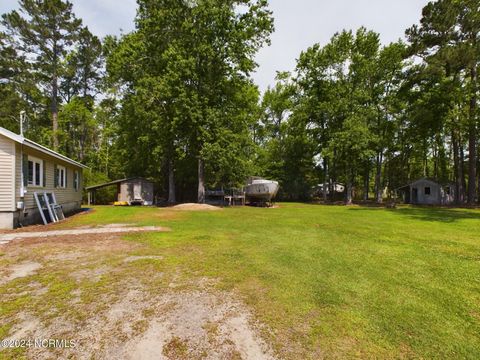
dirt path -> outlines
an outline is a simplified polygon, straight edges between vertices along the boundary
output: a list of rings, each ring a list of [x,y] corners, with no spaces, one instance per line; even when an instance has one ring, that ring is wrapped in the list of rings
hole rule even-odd
[[[102,234],[125,233],[133,232],[170,231],[166,228],[153,226],[137,227],[119,226],[122,224],[117,224],[120,225],[116,227],[108,226],[82,229],[60,230],[55,230],[32,232],[15,232],[4,234],[0,234],[0,246],[16,239],[33,238],[41,238],[59,236],[72,236],[92,234]]]

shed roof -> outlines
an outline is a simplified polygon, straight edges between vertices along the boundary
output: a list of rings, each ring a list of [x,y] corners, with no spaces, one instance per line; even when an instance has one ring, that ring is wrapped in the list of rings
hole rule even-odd
[[[22,145],[49,155],[73,165],[83,168],[88,168],[88,167],[59,153],[39,144],[20,135],[14,133],[0,126],[0,134]]]
[[[422,178],[411,182],[410,185],[413,185],[420,182],[425,182],[430,183],[436,185],[442,186],[443,185],[439,182],[433,179],[429,178]]]
[[[130,177],[132,178],[128,178],[120,179],[116,180],[105,183],[100,184],[91,186],[84,188],[87,190],[94,190],[105,187],[126,182],[133,180],[142,180],[148,182],[153,183],[153,182],[147,179],[140,177]]]
[[[419,182],[424,181],[429,182],[436,185],[442,186],[446,186],[453,185],[453,183],[442,183],[432,178],[430,178],[424,177],[410,182],[410,183],[407,184],[397,188],[394,190],[401,190],[409,187]]]

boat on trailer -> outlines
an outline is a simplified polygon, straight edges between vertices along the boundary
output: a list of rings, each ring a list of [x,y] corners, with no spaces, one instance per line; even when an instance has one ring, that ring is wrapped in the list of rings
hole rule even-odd
[[[277,193],[279,189],[279,182],[256,177],[253,177],[248,180],[247,184],[244,189],[245,194],[250,203],[259,204],[271,204]]]

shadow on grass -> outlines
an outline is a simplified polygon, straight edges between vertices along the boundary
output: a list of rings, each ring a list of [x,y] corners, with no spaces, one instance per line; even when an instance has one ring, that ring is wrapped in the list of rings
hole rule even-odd
[[[480,220],[480,211],[459,209],[438,208],[426,207],[400,207],[402,208],[390,209],[384,209],[391,213],[418,220],[428,221],[432,222],[435,221],[439,222],[450,223],[465,219]],[[350,208],[349,211],[377,211],[377,208],[371,207],[359,207],[355,208]]]

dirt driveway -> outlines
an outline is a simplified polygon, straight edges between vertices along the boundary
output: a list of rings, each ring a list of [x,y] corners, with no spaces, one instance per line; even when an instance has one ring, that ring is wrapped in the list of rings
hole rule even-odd
[[[34,359],[60,358],[97,359],[274,359],[273,352],[259,335],[268,329],[256,322],[249,310],[235,294],[217,289],[214,280],[184,275],[187,270],[171,263],[167,257],[140,243],[124,240],[121,233],[105,232],[98,234],[60,235],[52,237],[30,237],[0,245],[0,339],[17,340],[55,340],[48,347],[45,342],[18,348],[0,348],[0,357],[15,358],[22,355]]]

